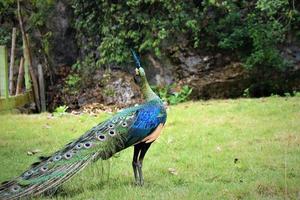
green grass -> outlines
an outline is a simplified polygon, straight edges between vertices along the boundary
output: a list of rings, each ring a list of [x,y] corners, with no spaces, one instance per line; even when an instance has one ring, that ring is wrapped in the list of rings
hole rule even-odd
[[[270,97],[271,98],[230,100],[197,102],[190,102],[170,107],[167,124],[162,135],[151,147],[145,159],[144,165],[145,187],[138,187],[133,184],[133,175],[131,165],[133,149],[129,148],[108,161],[100,161],[88,168],[63,186],[62,191],[52,198],[57,199],[181,199],[300,199],[300,97],[285,98]],[[61,117],[48,118],[48,114],[32,115],[16,115],[9,114],[0,116],[0,182],[8,179],[22,172],[28,165],[36,160],[35,156],[28,156],[27,151],[39,148],[42,152],[38,155],[47,154],[53,152],[71,140],[77,137],[103,119],[108,117],[107,113],[98,117],[65,115]],[[170,169],[177,170],[173,175]]]

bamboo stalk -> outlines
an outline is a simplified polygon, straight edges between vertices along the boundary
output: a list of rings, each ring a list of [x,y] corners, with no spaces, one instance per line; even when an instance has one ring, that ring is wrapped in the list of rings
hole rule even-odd
[[[9,94],[12,95],[13,95],[14,89],[13,75],[14,69],[15,53],[16,36],[16,29],[14,26],[12,33],[12,40],[11,51],[10,58],[9,75]]]
[[[29,71],[33,86],[34,99],[35,101],[38,112],[40,112],[40,104],[39,91],[38,84],[33,68],[33,66],[30,51],[28,37],[25,32],[23,23],[22,14],[21,16],[20,2],[21,1],[17,0],[17,4],[18,16],[21,32],[22,33],[24,56],[25,61],[24,65],[25,73],[26,74],[26,62],[28,62],[29,67]],[[25,77],[25,86],[26,84],[26,76]],[[27,86],[26,89],[28,89]]]
[[[25,86],[26,90],[30,90],[31,89],[31,85],[29,71],[29,59],[25,56],[28,55],[27,50],[27,45],[25,33],[23,23],[23,21],[20,8],[20,4],[19,0],[17,2],[17,4],[18,18],[20,26],[20,29],[22,34],[23,48],[24,64]]]
[[[6,46],[0,46],[0,97],[2,97],[6,99],[9,97],[8,88],[8,70],[7,55],[7,51]]]
[[[24,61],[23,57],[21,57],[20,62],[18,75],[16,89],[16,95],[18,95],[22,93],[23,80],[24,74]]]
[[[45,94],[44,79],[42,65],[40,64],[38,64],[38,74],[39,84],[40,88],[39,86],[40,92],[41,108],[41,112],[45,112],[46,110]]]

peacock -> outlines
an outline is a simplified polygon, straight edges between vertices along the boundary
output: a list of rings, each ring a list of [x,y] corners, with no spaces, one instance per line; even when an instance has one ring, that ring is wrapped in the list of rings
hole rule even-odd
[[[139,105],[127,108],[117,113],[109,119],[105,120],[89,130],[76,140],[69,143],[62,148],[51,155],[46,157],[40,157],[38,162],[32,164],[31,167],[19,176],[9,181],[3,182],[0,188],[0,199],[5,199],[9,200],[22,198],[26,198],[39,195],[48,192],[57,188],[76,174],[82,170],[88,165],[100,159],[105,160],[110,158],[116,153],[129,147],[134,145],[134,150],[132,163],[134,178],[136,184],[142,186],[144,183],[142,168],[144,158],[151,145],[159,136],[166,122],[167,115],[165,107],[161,99],[152,90],[147,81],[145,72],[136,53],[133,50],[132,52],[136,65],[134,80],[140,86],[144,99],[144,103]]]

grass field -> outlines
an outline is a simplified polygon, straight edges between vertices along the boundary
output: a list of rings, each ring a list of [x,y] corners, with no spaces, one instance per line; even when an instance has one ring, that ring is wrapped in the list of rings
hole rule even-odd
[[[108,161],[99,161],[62,186],[62,190],[52,198],[59,199],[173,199],[300,199],[300,97],[281,98],[277,97],[270,98],[226,100],[198,102],[191,102],[169,107],[167,124],[161,137],[153,144],[145,158],[144,165],[145,187],[134,186],[131,163],[133,148],[129,148]],[[105,114],[95,117],[84,115],[79,116],[67,115],[60,117],[48,118],[49,114],[31,115],[24,115],[0,114],[0,182],[8,179],[20,173],[39,156],[53,152],[71,140],[74,139],[109,115]],[[42,150],[38,155],[28,156],[27,152],[35,149]]]

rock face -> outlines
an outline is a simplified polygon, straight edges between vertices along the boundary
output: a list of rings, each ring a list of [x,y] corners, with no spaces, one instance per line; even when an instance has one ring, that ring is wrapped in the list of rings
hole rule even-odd
[[[132,78],[128,76],[128,75],[121,72],[118,72],[118,74],[115,74],[114,80],[111,81],[105,88],[105,94],[103,94],[103,99],[108,105],[115,104],[116,101],[121,106],[125,106],[134,104],[137,100],[137,97],[140,97],[139,92],[135,86],[133,85]]]
[[[218,53],[214,55],[203,52],[195,52],[191,49],[186,48],[174,51],[169,51],[167,55],[163,59],[159,59],[155,56],[143,55],[144,66],[150,83],[154,85],[160,85],[164,86],[174,82],[179,86],[187,85],[193,88],[191,99],[230,98],[235,98],[240,97],[244,94],[254,97],[268,96],[272,94],[279,94],[284,95],[285,92],[300,91],[300,48],[293,46],[287,46],[282,51],[284,56],[292,61],[292,66],[285,71],[275,70],[258,71],[249,71],[244,68],[240,62],[234,61],[229,56]],[[52,103],[52,109],[59,105],[64,104],[73,109],[77,109],[86,105],[94,103],[102,103],[106,105],[121,107],[125,107],[141,102],[141,96],[140,91],[133,81],[133,75],[129,73],[135,69],[131,66],[124,67],[117,67],[113,70],[98,69],[95,73],[91,74],[89,86],[82,88],[74,93],[68,90],[65,81],[65,77],[60,77],[61,83],[55,91],[55,97]],[[64,72],[63,74],[69,74]]]
[[[105,105],[115,107],[124,107],[135,104],[140,102],[141,98],[140,92],[139,88],[135,84],[131,75],[125,72],[119,71],[114,71],[99,69],[91,76],[91,82],[89,86],[85,88],[72,90],[72,88],[68,88],[66,81],[66,77],[60,79],[61,83],[57,85],[57,87],[53,89],[53,100],[49,106],[50,110],[54,110],[57,105],[68,105],[69,108],[74,109],[78,109],[85,106],[89,104],[98,103],[102,103]]]
[[[228,98],[235,98],[240,97],[244,94],[254,97],[268,96],[272,94],[276,94],[283,95],[287,92],[300,91],[300,48],[295,45],[287,45],[281,49],[283,57],[287,59],[290,62],[291,66],[283,70],[277,69],[269,70],[262,66],[254,70],[249,71],[236,59],[231,56],[219,53],[213,54],[209,52],[200,52],[182,45],[180,47],[168,49],[168,52],[164,64],[171,72],[171,76],[176,83],[180,85],[188,85],[194,89],[191,95],[192,99]]]
[[[54,67],[58,67],[64,65],[68,65],[70,66],[76,62],[78,54],[78,49],[75,38],[76,34],[75,30],[72,27],[71,22],[73,14],[72,9],[67,0],[58,0],[55,4],[54,10],[51,13],[46,25],[48,29],[52,31],[52,36],[50,52],[50,62]]]
[[[203,54],[196,53],[187,49],[182,51],[170,52],[171,63],[175,66],[176,70],[174,75],[181,85],[182,84],[187,84],[193,88],[192,97],[195,99],[222,98],[232,98],[241,96],[250,83],[249,74],[242,65],[238,62],[232,62],[229,57],[221,54],[212,55],[203,53]]]

